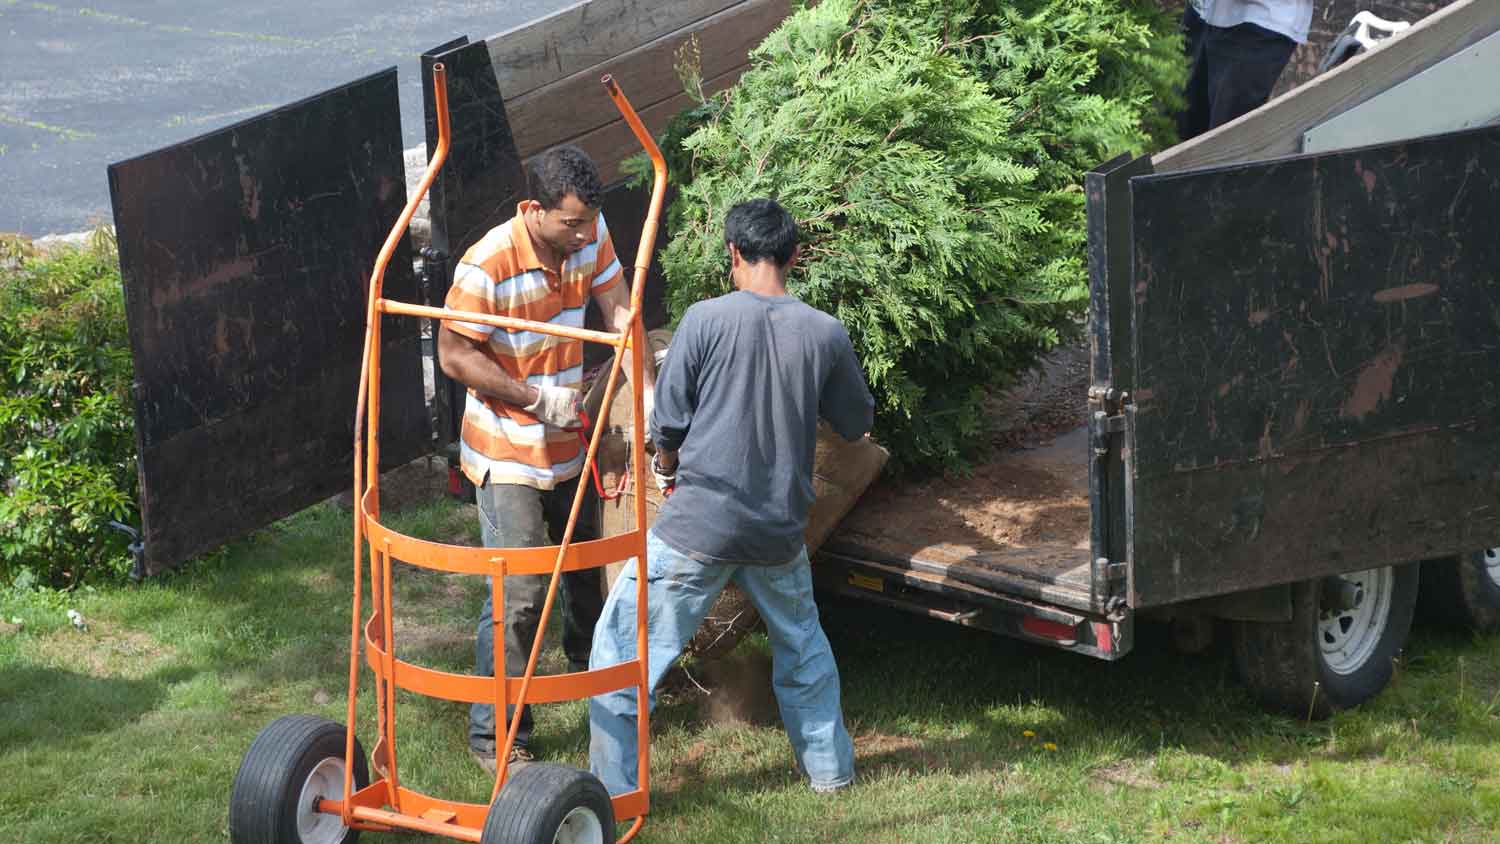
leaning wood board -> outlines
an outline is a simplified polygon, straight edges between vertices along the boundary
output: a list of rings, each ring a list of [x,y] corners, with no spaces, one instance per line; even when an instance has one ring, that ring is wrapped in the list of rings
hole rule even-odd
[[[640,0],[589,0],[486,40],[497,83],[504,96],[516,147],[524,160],[562,143],[576,143],[595,159],[607,184],[621,179],[620,161],[640,150],[630,131],[605,96],[598,79],[605,73],[614,76],[649,130],[659,134],[673,115],[692,104],[675,69],[679,50],[697,40],[703,93],[710,94],[731,86],[748,66],[747,55],[791,12],[788,0],[691,0],[670,4],[647,3]]]

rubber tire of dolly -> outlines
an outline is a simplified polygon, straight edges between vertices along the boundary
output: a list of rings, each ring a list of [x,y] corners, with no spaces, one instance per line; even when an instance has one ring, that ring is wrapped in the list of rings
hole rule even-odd
[[[277,719],[261,730],[244,756],[231,789],[229,819],[230,841],[234,844],[303,844],[297,825],[297,803],[303,786],[319,763],[332,759],[342,765],[345,751],[346,731],[345,726],[324,718],[307,715],[288,715]],[[356,737],[353,762],[353,786],[356,791],[369,785],[369,778],[364,750]],[[339,844],[354,844],[359,838],[359,830],[345,829]],[[337,793],[323,796],[338,800],[342,795]]]
[[[1242,680],[1265,709],[1298,718],[1324,719],[1340,710],[1354,707],[1378,695],[1388,685],[1395,671],[1393,662],[1407,642],[1417,600],[1420,562],[1393,566],[1394,579],[1386,626],[1377,644],[1362,665],[1348,674],[1336,674],[1328,668],[1319,645],[1321,578],[1292,585],[1293,618],[1288,622],[1234,622],[1232,626],[1235,662]]]
[[[481,844],[553,844],[564,821],[576,809],[586,809],[592,812],[600,824],[603,844],[613,844],[615,838],[613,805],[605,787],[593,774],[568,765],[534,762],[516,768],[488,810],[481,837]]]
[[[1488,574],[1486,556],[1496,549],[1486,549],[1452,557],[1429,560],[1423,563],[1420,608],[1423,619],[1448,627],[1459,627],[1481,633],[1500,632],[1500,585]]]

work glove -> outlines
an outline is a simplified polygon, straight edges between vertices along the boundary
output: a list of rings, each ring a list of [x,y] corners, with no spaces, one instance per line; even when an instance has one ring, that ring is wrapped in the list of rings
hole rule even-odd
[[[577,429],[583,425],[579,412],[581,404],[579,391],[568,387],[548,385],[539,385],[537,399],[523,408],[543,422],[564,429]]]
[[[664,471],[660,466],[658,453],[651,458],[651,469],[658,488],[664,497],[670,496],[675,488],[677,477],[675,468],[669,473]]]

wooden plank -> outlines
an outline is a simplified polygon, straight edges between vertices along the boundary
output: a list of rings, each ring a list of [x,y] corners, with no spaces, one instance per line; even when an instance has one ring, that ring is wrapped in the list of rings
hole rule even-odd
[[[1302,148],[1303,153],[1321,152],[1395,142],[1400,140],[1467,129],[1490,124],[1500,117],[1500,89],[1477,83],[1481,80],[1500,80],[1500,33],[1496,33],[1305,133]]]
[[[576,144],[592,157],[598,166],[605,185],[614,183],[623,177],[619,164],[627,157],[642,150],[624,120],[618,119],[578,137],[566,138],[558,142]],[[692,103],[692,99],[684,93],[679,94],[637,111],[644,125],[654,134],[660,134],[670,118]],[[712,93],[731,86],[749,66],[746,62],[704,83],[705,92]]]
[[[598,81],[603,72],[612,74],[638,111],[682,93],[682,86],[675,69],[676,51],[696,35],[699,42],[702,77],[710,80],[744,64],[749,51],[762,41],[783,20],[787,12],[787,0],[750,0],[662,36],[629,52],[591,66],[520,96],[507,94],[506,107],[517,148],[523,157],[534,155],[569,138],[578,137],[619,119]]]
[[[1299,153],[1303,133],[1463,49],[1500,30],[1500,4],[1492,0],[1460,0],[1426,18],[1372,52],[1360,56],[1275,99],[1249,114],[1155,155],[1151,162],[1156,173],[1272,158]]]
[[[670,4],[651,0],[584,0],[545,17],[486,38],[500,90],[509,98],[520,97],[547,84],[626,53],[646,43],[735,5],[737,0],[676,0]]]

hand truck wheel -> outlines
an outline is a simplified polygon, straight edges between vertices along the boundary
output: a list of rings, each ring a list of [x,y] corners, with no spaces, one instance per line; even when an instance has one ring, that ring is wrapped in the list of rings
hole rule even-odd
[[[318,799],[341,799],[344,785],[346,727],[332,721],[309,715],[288,715],[273,721],[258,734],[243,758],[231,790],[229,820],[230,839],[233,844],[352,844],[358,840],[359,831],[345,827],[340,816],[317,811]],[[354,753],[353,787],[356,791],[369,783],[365,753],[356,738]]]
[[[615,836],[613,807],[608,793],[601,782],[591,773],[570,766],[548,763],[531,763],[516,768],[488,810],[480,844],[614,844]]]

